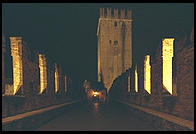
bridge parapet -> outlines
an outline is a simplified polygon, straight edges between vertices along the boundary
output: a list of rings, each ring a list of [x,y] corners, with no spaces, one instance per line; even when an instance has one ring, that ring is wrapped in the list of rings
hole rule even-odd
[[[2,127],[3,131],[22,131],[26,130],[31,131],[35,129],[47,121],[54,118],[55,117],[60,114],[71,104],[79,102],[81,100],[68,100],[65,102],[61,102],[61,104],[59,104],[51,106],[45,107],[31,111],[30,111],[23,113],[18,114],[13,116],[2,118]]]
[[[194,44],[193,37],[191,41],[185,38],[180,39],[175,42],[175,47],[174,56],[175,60],[173,70],[173,94],[169,93],[165,88],[162,83],[163,79],[163,72],[162,74],[163,66],[162,68],[163,62],[161,56],[161,46],[157,48],[156,54],[156,58],[153,59],[151,63],[152,71],[151,76],[151,81],[152,85],[151,94],[150,94],[144,90],[144,66],[143,62],[137,64],[138,78],[138,92],[135,92],[134,84],[135,80],[133,68],[128,71],[132,74],[126,73],[126,74],[131,76],[131,84],[130,89],[127,89],[127,77],[125,74],[118,77],[114,80],[112,86],[110,90],[109,95],[112,99],[118,99],[126,101],[133,104],[137,104],[137,105],[155,110],[161,112],[176,116],[186,120],[194,121],[194,61],[194,47],[193,42]],[[172,128],[167,128],[168,123],[164,123],[165,126],[160,126],[166,130]],[[192,33],[191,36],[192,37]]]
[[[59,92],[55,94],[55,67],[54,63],[49,60],[45,55],[43,64],[39,66],[39,53],[34,53],[32,55],[28,45],[26,42],[24,42],[22,37],[10,37],[11,42],[10,46],[12,54],[12,58],[10,54],[9,56],[13,59],[14,63],[10,63],[10,65],[14,71],[9,80],[4,82],[7,86],[7,90],[2,92],[2,117],[6,117],[33,110],[61,103],[68,99],[72,98],[72,94],[65,94],[65,89],[70,93],[72,91],[72,87],[71,78],[67,76],[67,82],[66,88],[65,86],[65,81],[62,68],[59,65]],[[44,80],[45,84],[43,92],[40,92],[40,86],[42,81],[40,81],[40,66],[44,66]],[[6,42],[3,42],[3,46],[4,44]]]

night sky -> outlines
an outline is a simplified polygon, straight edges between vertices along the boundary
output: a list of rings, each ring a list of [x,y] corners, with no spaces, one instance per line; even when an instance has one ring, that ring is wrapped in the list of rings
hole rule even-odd
[[[61,64],[63,68],[63,72],[68,74],[72,77],[79,79],[97,80],[97,39],[96,34],[99,15],[99,7],[124,8],[130,8],[133,13],[133,63],[143,60],[144,56],[147,54],[154,55],[158,45],[161,45],[161,39],[166,36],[172,36],[176,31],[181,30],[185,31],[189,35],[193,27],[194,21],[194,3],[159,3],[155,4],[149,3],[111,3],[107,4],[83,3],[20,3],[11,4],[13,3],[4,3],[2,6],[2,24],[3,32],[6,37],[7,45],[9,45],[9,36],[22,36],[24,41],[26,41],[32,51],[38,51],[46,55],[47,58],[54,62]]]

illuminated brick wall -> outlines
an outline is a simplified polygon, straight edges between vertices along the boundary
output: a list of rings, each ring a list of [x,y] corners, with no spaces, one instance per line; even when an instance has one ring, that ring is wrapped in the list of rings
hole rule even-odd
[[[43,93],[44,89],[45,91],[47,87],[47,75],[46,60],[45,55],[39,54],[39,61],[40,75],[40,94]]]
[[[138,92],[138,75],[137,70],[137,66],[136,64],[135,71],[135,84],[134,82],[135,86],[135,92]]]
[[[55,92],[56,94],[59,90],[59,76],[58,67],[56,63],[55,66]]]
[[[39,55],[39,53],[37,52],[33,52],[32,55],[30,50],[28,44],[23,41],[22,42],[22,37],[10,37],[10,44],[12,61],[13,73],[13,85],[10,85],[11,92],[10,93],[3,96],[2,107],[2,113],[3,117],[4,117],[21,113],[40,108],[44,106],[51,105],[61,102],[61,100],[66,99],[64,96],[60,97],[56,97],[55,94],[55,65],[49,60],[47,60],[47,65],[46,62],[46,57],[43,55]],[[61,76],[62,72],[62,69],[60,68],[57,73],[58,89],[60,89],[60,84],[59,79],[63,79],[63,84],[64,82],[64,77],[59,77],[59,73]],[[68,77],[68,82],[67,88],[68,92],[70,88],[71,91],[71,79],[70,81]],[[18,96],[23,96],[23,101],[14,98],[18,98]],[[63,86],[62,90],[64,90],[65,85],[61,84],[61,86]],[[8,97],[11,99],[7,99],[7,95],[12,95]],[[2,53],[2,55],[4,51],[3,49]],[[58,98],[63,98],[61,99],[56,99]],[[10,72],[12,72],[11,69]]]
[[[176,61],[177,67],[177,100],[178,100],[175,107],[175,114],[179,116],[190,120],[194,120],[194,80],[194,42],[193,40],[192,44],[183,44],[184,48],[183,49],[178,51],[176,57],[177,55],[177,63]]]
[[[178,39],[175,37],[175,47],[173,47],[167,44],[173,44],[174,39],[167,43],[166,47],[159,45],[156,51],[155,57],[152,58],[152,59],[145,57],[145,62],[137,63],[138,84],[138,88],[139,92],[138,93],[131,93],[126,101],[132,103],[138,104],[138,105],[150,108],[165,113],[174,115],[181,118],[194,121],[194,35],[194,31],[192,31],[190,39],[185,36]],[[123,80],[127,80],[127,76],[123,74],[115,79],[113,83],[110,91],[109,96],[115,99],[125,99],[123,95],[127,93],[127,84],[125,88]],[[165,94],[163,84],[163,80],[167,76],[163,77],[164,73],[163,68],[168,70],[164,72],[171,72],[171,76],[175,68],[176,74],[176,79],[175,83],[177,86],[177,95],[175,95],[174,88],[173,84],[172,94]],[[151,67],[151,94],[146,94],[145,90],[148,84],[145,84],[146,78],[145,70],[150,70]],[[155,124],[165,129],[170,128],[174,127],[161,121]],[[176,66],[172,66],[172,59],[173,54],[174,55]],[[175,75],[168,77],[170,80],[171,85]],[[163,66],[162,64],[170,62],[168,68]],[[131,74],[135,74],[136,70],[136,66],[135,69]],[[165,49],[165,53],[161,51]],[[148,119],[153,122],[151,118]],[[127,75],[131,75],[128,72]],[[132,87],[130,91],[132,92]],[[174,50],[175,55],[173,53]],[[173,128],[176,129],[178,128]]]
[[[144,88],[150,95],[151,93],[151,70],[150,59],[150,55],[146,55],[145,57],[144,64]]]
[[[163,66],[163,85],[166,90],[171,94],[173,94],[172,79],[172,59],[174,50],[173,49],[174,38],[166,38],[162,40],[162,50]]]
[[[16,93],[23,84],[23,74],[22,59],[22,37],[10,37],[11,47],[11,54],[13,61],[13,86],[14,88],[12,94],[15,95]]]

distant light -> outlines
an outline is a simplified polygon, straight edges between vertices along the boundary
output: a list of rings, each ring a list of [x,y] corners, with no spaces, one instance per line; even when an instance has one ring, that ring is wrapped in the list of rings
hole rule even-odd
[[[94,94],[95,96],[99,94],[99,92],[93,92],[93,96]]]
[[[96,97],[97,95],[96,94],[92,95]]]

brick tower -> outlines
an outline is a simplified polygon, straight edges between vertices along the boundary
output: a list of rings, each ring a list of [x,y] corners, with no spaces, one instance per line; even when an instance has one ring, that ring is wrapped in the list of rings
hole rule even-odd
[[[107,93],[108,92],[112,84],[114,79],[120,75],[132,66],[132,28],[131,11],[128,9],[120,9],[122,10],[107,8],[100,8],[100,14],[98,26],[97,30],[98,44],[98,81],[99,81],[103,80],[104,84],[107,89]]]

